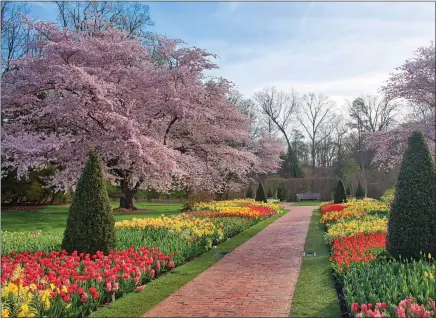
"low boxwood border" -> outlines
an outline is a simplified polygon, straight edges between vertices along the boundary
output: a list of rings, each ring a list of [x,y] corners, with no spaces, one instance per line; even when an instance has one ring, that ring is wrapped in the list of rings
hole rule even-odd
[[[220,252],[230,252],[254,236],[287,212],[287,211],[277,214],[256,224],[232,238],[185,264],[176,268],[170,272],[145,285],[143,291],[131,293],[100,309],[93,313],[91,317],[140,317],[148,311],[212,265],[217,262],[220,258],[213,255]]]

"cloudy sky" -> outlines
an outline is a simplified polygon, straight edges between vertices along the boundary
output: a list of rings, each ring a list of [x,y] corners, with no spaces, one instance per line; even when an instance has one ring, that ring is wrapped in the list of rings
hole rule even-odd
[[[341,106],[346,99],[350,100],[362,94],[374,94],[391,72],[413,54],[414,50],[420,46],[427,45],[435,38],[435,3],[391,2],[378,3],[366,2],[333,3],[313,2],[200,2],[153,2],[149,4],[152,19],[156,24],[150,30],[175,38],[179,38],[190,44],[207,50],[218,55],[220,69],[212,74],[225,77],[235,83],[238,89],[248,97],[266,86],[274,86],[285,91],[294,89],[298,92],[321,92],[331,97]],[[55,21],[56,13],[53,3],[33,2],[31,15],[36,18]]]

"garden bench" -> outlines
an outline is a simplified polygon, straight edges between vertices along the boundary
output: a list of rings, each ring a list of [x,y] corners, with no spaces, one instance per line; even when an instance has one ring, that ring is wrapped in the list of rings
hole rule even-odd
[[[320,201],[321,197],[321,194],[319,193],[311,193],[307,192],[309,193],[300,193],[296,194],[297,200],[298,201],[311,200]]]

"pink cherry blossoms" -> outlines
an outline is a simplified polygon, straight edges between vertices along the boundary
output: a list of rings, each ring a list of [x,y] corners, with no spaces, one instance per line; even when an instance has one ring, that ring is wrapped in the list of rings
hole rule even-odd
[[[374,161],[379,162],[389,167],[396,163],[400,162],[407,143],[407,139],[414,130],[420,130],[427,139],[430,152],[435,156],[436,130],[435,132],[436,120],[435,116],[436,110],[436,80],[435,57],[435,45],[433,41],[428,47],[422,47],[418,48],[413,58],[406,60],[404,64],[396,69],[398,72],[391,75],[385,86],[381,88],[388,98],[393,99],[404,99],[411,103],[412,108],[419,111],[415,115],[419,115],[419,118],[388,131],[372,133],[367,135],[367,147],[376,150]]]
[[[2,147],[4,158],[1,170],[17,169],[19,176],[25,176],[30,167],[39,168],[55,163],[59,170],[52,182],[62,188],[74,186],[90,147],[94,146],[102,158],[108,178],[119,181],[125,191],[135,192],[138,188],[152,187],[157,190],[169,190],[175,181],[194,189],[211,189],[231,179],[236,187],[246,182],[250,173],[264,173],[276,170],[279,165],[279,153],[281,149],[277,140],[264,136],[253,143],[249,137],[249,118],[238,111],[235,105],[225,98],[233,85],[224,79],[205,79],[203,70],[218,68],[210,60],[213,55],[201,49],[187,47],[179,40],[157,38],[152,48],[147,48],[121,31],[113,29],[72,32],[61,30],[51,24],[39,22],[32,24],[40,39],[31,45],[40,53],[13,62],[15,69],[7,73],[2,83]]]

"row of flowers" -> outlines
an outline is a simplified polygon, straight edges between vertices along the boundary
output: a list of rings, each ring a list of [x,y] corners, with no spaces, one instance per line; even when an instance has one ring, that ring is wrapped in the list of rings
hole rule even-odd
[[[434,303],[435,295],[435,268],[434,261],[431,255],[423,255],[422,260],[393,260],[387,257],[385,247],[387,235],[387,227],[389,207],[385,204],[374,200],[355,200],[342,204],[325,203],[321,205],[322,217],[320,222],[326,224],[326,243],[331,247],[331,255],[330,260],[337,279],[342,286],[348,309],[356,317],[434,317],[435,313]]]
[[[397,305],[392,305],[388,306],[385,302],[377,303],[374,307],[372,303],[366,304],[353,303],[351,307],[351,311],[358,318],[362,318],[366,317],[370,318],[387,317],[395,317],[397,316],[401,318],[415,317],[426,318],[433,318],[436,311],[435,301],[430,300],[426,305],[419,305],[414,297],[410,297],[403,300]]]
[[[198,211],[221,211],[225,210],[229,208],[240,207],[263,207],[273,211],[276,213],[281,212],[282,208],[279,204],[275,203],[267,203],[255,201],[252,199],[237,199],[239,200],[216,201],[206,202],[202,202],[195,204],[193,210]]]
[[[212,244],[216,244],[283,210],[278,204],[259,204],[253,200],[228,201],[207,203],[213,208],[186,213],[172,217],[148,218],[117,222],[116,226],[117,248],[106,256],[99,252],[93,255],[73,253],[69,254],[64,251],[23,251],[19,253],[13,252],[1,256],[1,285],[2,317],[30,317],[37,316],[60,317],[87,317],[95,309],[128,293],[142,290],[145,284],[160,274],[212,248]],[[34,241],[44,239],[45,235],[40,233],[33,233],[15,236],[33,242],[24,246],[36,247]],[[60,233],[46,235],[50,238],[49,246],[61,246],[54,243],[57,238],[61,240]],[[7,238],[15,238],[11,235]]]
[[[389,211],[389,206],[385,203],[370,199],[365,200],[356,200],[341,204],[333,204],[323,205],[321,208],[322,217],[321,219],[321,223],[329,223],[338,221],[339,219],[343,219],[342,220],[356,217],[360,217],[368,215],[375,214],[387,215]]]
[[[42,316],[57,317],[66,315],[80,317],[89,316],[90,312],[101,304],[125,293],[131,292],[136,289],[141,290],[142,286],[156,275],[173,267],[172,254],[168,255],[159,252],[158,248],[132,247],[127,250],[119,251],[111,251],[108,255],[98,252],[94,255],[73,253],[69,255],[65,251],[46,253],[42,252],[13,254],[2,256],[1,274],[2,292],[2,317],[14,316],[23,317]]]

